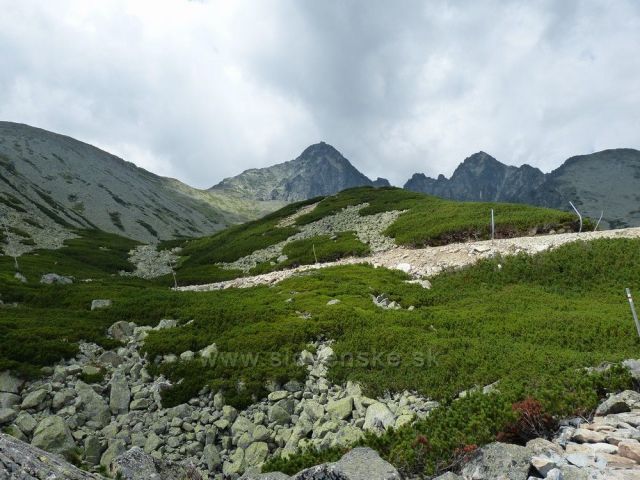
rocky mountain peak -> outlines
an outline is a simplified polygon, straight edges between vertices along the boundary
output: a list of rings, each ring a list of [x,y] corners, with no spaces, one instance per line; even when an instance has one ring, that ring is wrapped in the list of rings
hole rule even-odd
[[[387,180],[379,178],[373,181],[356,169],[336,148],[322,141],[308,147],[295,159],[269,167],[248,170],[234,177],[228,178],[213,187],[210,191],[232,191],[244,196],[258,200],[273,200],[289,202],[298,201],[322,195],[331,195],[347,188],[362,186],[372,186],[376,187],[389,185]]]

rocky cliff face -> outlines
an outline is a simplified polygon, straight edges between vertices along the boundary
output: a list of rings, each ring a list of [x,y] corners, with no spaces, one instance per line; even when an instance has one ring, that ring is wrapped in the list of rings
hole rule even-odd
[[[265,168],[247,170],[241,174],[224,180],[209,190],[213,192],[227,193],[231,192],[261,201],[275,201],[293,202],[324,195],[331,195],[347,188],[362,186],[389,186],[389,181],[379,178],[373,181],[360,172],[332,146],[322,142],[306,148],[300,156],[293,160]]]
[[[441,175],[436,179],[427,177],[423,174],[416,174],[405,184],[404,188],[455,200],[478,201],[491,201],[525,203],[566,210],[570,210],[569,201],[573,202],[585,216],[597,219],[603,211],[603,225],[614,228],[640,225],[640,210],[637,206],[640,199],[640,151],[629,149],[613,149],[568,159],[562,166],[548,174],[528,165],[517,167],[505,165],[483,152],[476,153],[465,160],[455,171],[450,180]]]

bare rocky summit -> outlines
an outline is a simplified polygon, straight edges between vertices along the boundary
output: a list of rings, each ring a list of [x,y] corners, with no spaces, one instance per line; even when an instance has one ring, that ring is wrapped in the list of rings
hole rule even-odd
[[[248,170],[237,176],[225,179],[209,190],[215,192],[231,192],[244,195],[254,199],[262,201],[277,200],[287,202],[299,201],[325,195],[331,195],[348,188],[362,186],[372,186],[376,187],[389,186],[389,181],[379,178],[373,181],[357,170],[338,150],[326,143],[321,142],[310,146],[301,153],[296,159],[269,167]]]

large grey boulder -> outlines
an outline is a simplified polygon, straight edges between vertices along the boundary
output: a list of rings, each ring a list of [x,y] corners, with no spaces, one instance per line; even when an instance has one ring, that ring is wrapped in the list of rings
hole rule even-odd
[[[494,480],[498,478],[506,480],[527,480],[530,467],[530,460],[532,456],[531,450],[525,447],[511,444],[507,444],[495,442],[480,448],[474,458],[467,463],[463,469],[462,474],[464,478],[472,478],[475,480]]]
[[[2,392],[14,394],[18,394],[21,388],[24,383],[24,381],[14,376],[8,371],[0,372],[0,392]]]
[[[33,446],[52,453],[56,453],[64,455],[72,453],[76,446],[69,428],[63,419],[58,416],[54,415],[45,418],[37,425],[31,443]]]
[[[136,324],[132,322],[122,321],[118,321],[110,326],[107,331],[110,336],[119,341],[127,341],[134,333],[134,329],[136,328]],[[96,300],[92,301],[95,302]]]
[[[95,426],[101,428],[109,424],[111,417],[110,410],[106,402],[99,394],[94,391],[92,387],[82,381],[78,381],[75,388],[81,401],[83,411],[90,421],[86,422]]]
[[[56,455],[54,455],[0,432],[0,478],[7,479],[33,480],[37,479],[76,480],[94,480],[99,478],[98,476],[84,471],[77,468]]]
[[[366,447],[360,447],[352,450],[343,456],[338,462],[334,463],[319,465],[303,471],[293,477],[294,480],[396,480],[401,480],[401,476],[395,467],[381,458],[374,450]]]
[[[21,409],[25,410],[32,409],[40,410],[46,400],[47,400],[48,394],[47,390],[42,388],[31,392],[24,398],[21,404]]]
[[[9,408],[0,408],[0,426],[7,424],[8,424],[14,420],[18,414],[16,410]]]
[[[366,430],[374,432],[379,432],[383,431],[389,427],[393,427],[395,424],[395,417],[386,405],[380,402],[376,402],[369,406],[366,411],[365,420],[363,427]]]
[[[612,395],[599,406],[596,411],[596,415],[602,416],[612,414],[627,412],[634,408],[640,406],[640,393],[631,390],[627,390],[620,393]]]
[[[116,370],[113,375],[110,384],[110,393],[109,406],[112,414],[117,415],[126,414],[129,410],[129,406],[131,397],[131,393],[125,374],[120,370]]]
[[[176,464],[159,460],[146,453],[138,447],[134,447],[113,459],[110,464],[108,469],[111,476],[123,480],[182,480],[186,478],[186,472],[184,468]]]
[[[0,409],[5,408],[11,408],[19,404],[21,399],[19,395],[11,393],[5,392],[0,392]]]

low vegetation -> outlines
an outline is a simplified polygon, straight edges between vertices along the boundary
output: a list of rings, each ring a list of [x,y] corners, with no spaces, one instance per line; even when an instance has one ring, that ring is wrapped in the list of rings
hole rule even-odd
[[[430,474],[455,464],[464,453],[501,435],[521,439],[516,406],[529,399],[547,416],[589,414],[607,391],[630,386],[629,375],[617,368],[590,375],[584,368],[637,356],[638,341],[624,296],[624,287],[640,284],[640,241],[621,239],[571,243],[548,253],[485,260],[474,266],[433,277],[431,290],[409,283],[406,273],[361,265],[327,268],[290,278],[276,285],[198,293],[170,291],[168,279],[145,280],[118,276],[118,271],[133,269],[126,258],[137,242],[96,231],[84,231],[59,250],[30,252],[19,259],[27,284],[13,277],[13,259],[0,256],[0,287],[3,303],[0,319],[0,370],[8,368],[30,376],[40,375],[42,367],[77,354],[79,340],[92,341],[111,349],[118,344],[106,336],[106,328],[117,320],[129,320],[141,325],[155,325],[162,318],[178,318],[180,327],[150,333],[143,348],[152,360],[216,344],[219,352],[207,365],[199,360],[156,363],[152,373],[163,373],[177,384],[163,395],[167,407],[186,401],[206,385],[225,392],[226,400],[240,408],[265,395],[266,380],[304,379],[306,371],[295,362],[297,354],[318,338],[333,339],[336,359],[328,372],[332,381],[358,380],[371,398],[389,391],[413,390],[442,402],[444,406],[416,425],[361,440],[408,473]],[[483,237],[487,232],[471,222],[491,204],[461,204],[458,208],[445,201],[392,189],[357,189],[323,200],[309,215],[327,214],[348,204],[370,203],[362,214],[401,208],[407,210],[389,230],[401,244],[423,244],[457,238],[452,232],[472,232]],[[177,273],[180,281],[239,274],[216,265],[286,239],[298,226],[276,226],[299,208],[300,203],[256,222],[201,239],[168,243],[163,246],[182,246],[184,257]],[[346,231],[334,237],[315,237],[285,246],[289,266],[333,259],[343,254],[366,255],[367,247]],[[509,234],[525,229],[571,228],[571,217],[564,213],[520,206],[496,205],[497,221],[505,214]],[[340,450],[308,451],[287,460],[275,459],[267,467],[292,472],[319,461],[339,457]],[[75,277],[72,285],[41,285],[40,275],[51,272]],[[461,391],[498,382],[496,393],[455,399]],[[382,294],[402,306],[398,311],[376,307],[371,297]],[[112,308],[90,311],[91,299],[112,298]],[[313,220],[304,216],[297,219],[300,225]],[[410,228],[418,232],[411,240],[407,236]],[[459,207],[470,213],[454,213]]]
[[[181,246],[183,258],[177,268],[178,281],[182,285],[189,283],[207,283],[226,280],[231,276],[218,266],[219,263],[231,263],[253,252],[281,242],[300,231],[300,227],[336,213],[348,206],[369,204],[358,213],[364,216],[394,210],[406,211],[383,233],[400,245],[415,247],[444,244],[472,239],[490,239],[490,209],[495,211],[495,237],[500,238],[561,230],[570,231],[577,229],[576,218],[570,213],[526,205],[482,202],[456,202],[392,187],[384,188],[361,187],[346,190],[334,196],[314,199],[290,205],[259,220],[230,228],[214,235],[193,240],[164,242],[161,247]],[[285,247],[288,261],[277,263],[275,258],[256,267],[252,273],[261,273],[293,266],[314,263],[313,248],[325,250],[326,254],[323,261],[368,253],[367,247],[345,232],[338,232],[338,238],[322,237],[299,241]],[[282,220],[297,212],[300,208],[317,202],[316,207],[286,226],[281,225]],[[587,221],[584,228],[591,228],[591,222]]]

